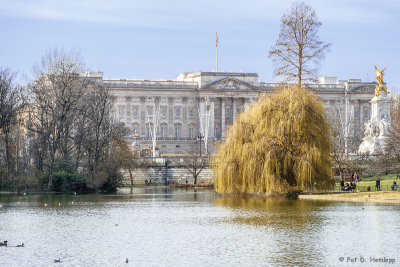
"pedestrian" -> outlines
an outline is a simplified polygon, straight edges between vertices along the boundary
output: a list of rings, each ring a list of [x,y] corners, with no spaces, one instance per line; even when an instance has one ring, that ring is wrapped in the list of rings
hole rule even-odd
[[[186,180],[186,184],[188,184],[188,179],[187,176],[185,182]]]
[[[344,180],[342,179],[340,183],[341,189],[341,191],[344,191]]]
[[[396,190],[394,189],[397,188],[397,184],[396,181],[393,181],[393,183],[391,187],[392,190]]]
[[[376,183],[376,189],[377,191],[381,191],[380,184],[380,178],[377,178]]]
[[[359,183],[359,177],[357,173],[355,173],[355,183]]]
[[[355,181],[354,180],[354,176],[355,176],[353,172],[351,175],[351,182]]]

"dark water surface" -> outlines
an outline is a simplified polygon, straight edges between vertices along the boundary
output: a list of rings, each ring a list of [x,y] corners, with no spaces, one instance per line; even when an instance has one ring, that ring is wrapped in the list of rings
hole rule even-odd
[[[0,194],[0,240],[8,240],[10,247],[0,247],[0,266],[6,266],[400,266],[400,206],[359,203],[341,203],[317,201],[246,198],[235,199],[219,196],[211,191],[205,191],[135,188],[132,193],[128,190],[115,195],[20,195]],[[371,257],[377,259],[393,259],[392,264],[375,262]],[[24,242],[24,248],[11,247]],[[60,257],[62,263],[53,263]],[[129,263],[125,264],[125,258],[129,258]]]

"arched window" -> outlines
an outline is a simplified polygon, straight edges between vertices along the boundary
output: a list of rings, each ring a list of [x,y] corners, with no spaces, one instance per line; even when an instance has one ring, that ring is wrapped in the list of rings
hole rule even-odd
[[[147,123],[146,126],[146,136],[147,138],[151,138],[152,137],[153,125],[152,123]]]
[[[167,136],[168,125],[165,123],[161,123],[160,128],[160,135],[162,138],[166,138]]]
[[[177,139],[181,137],[181,133],[182,125],[180,123],[176,123],[175,125],[174,123],[174,128],[175,138],[177,138]]]
[[[196,130],[195,125],[191,124],[190,123],[189,128],[188,136],[190,139],[194,139],[196,135]]]

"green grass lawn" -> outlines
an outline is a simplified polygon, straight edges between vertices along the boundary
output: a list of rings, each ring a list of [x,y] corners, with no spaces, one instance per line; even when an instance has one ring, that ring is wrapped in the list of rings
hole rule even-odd
[[[356,190],[363,191],[367,191],[367,187],[369,186],[371,187],[371,191],[376,191],[376,182],[375,182],[378,177],[381,179],[381,190],[384,191],[391,191],[391,184],[392,186],[394,179],[399,185],[400,181],[398,178],[396,181],[397,175],[398,174],[388,174],[390,175],[377,176],[364,178],[361,182],[357,183],[357,187]],[[334,191],[340,191],[340,183],[336,183],[334,189]],[[399,189],[396,190],[400,190],[400,187]]]

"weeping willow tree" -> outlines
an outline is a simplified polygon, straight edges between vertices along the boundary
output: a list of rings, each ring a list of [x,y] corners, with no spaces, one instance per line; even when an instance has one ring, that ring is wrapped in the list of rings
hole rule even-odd
[[[248,111],[242,113],[227,133],[226,141],[220,145],[218,151],[213,158],[215,177],[215,190],[220,193],[288,193],[301,190],[322,189],[329,188],[332,184],[331,176],[329,127],[325,117],[325,111],[321,102],[310,92],[293,85],[276,92],[272,96],[262,95],[256,103],[251,106]]]

